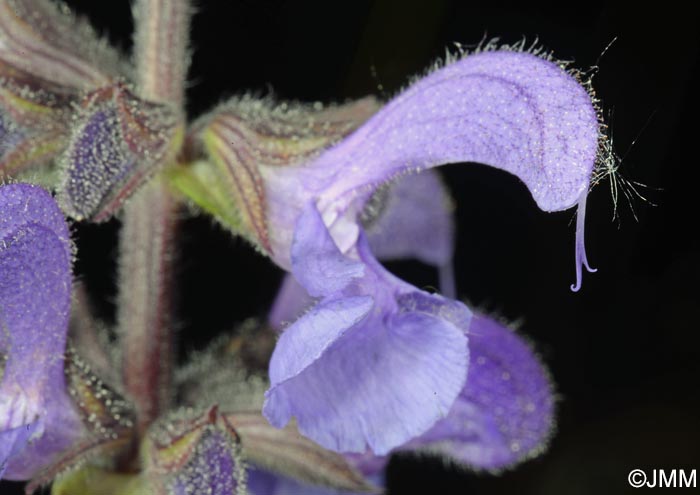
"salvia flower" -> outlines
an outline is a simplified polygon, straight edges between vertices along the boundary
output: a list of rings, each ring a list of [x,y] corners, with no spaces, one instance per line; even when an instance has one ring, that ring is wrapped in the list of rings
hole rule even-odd
[[[582,266],[590,270],[583,245],[585,204],[592,175],[606,146],[589,80],[537,50],[490,45],[448,58],[383,106],[373,97],[341,105],[278,103],[269,98],[236,97],[187,125],[183,105],[190,9],[187,0],[137,0],[134,10],[137,29],[133,65],[65,7],[45,0],[0,0],[0,177],[11,182],[0,189],[0,477],[29,481],[26,492],[53,481],[52,494],[271,494],[381,491],[386,460],[394,452],[430,452],[475,469],[496,472],[542,452],[553,430],[554,400],[548,374],[529,345],[506,325],[455,300],[453,202],[434,168],[447,163],[480,162],[512,173],[524,183],[542,211],[559,211],[578,205],[575,291],[580,287]],[[173,254],[179,207],[184,204],[208,214],[233,233],[242,236],[288,273],[264,323],[251,319],[178,367],[173,342]],[[117,324],[113,332],[91,315],[84,287],[72,284],[72,248],[65,216],[77,221],[99,222],[116,215],[122,220]],[[425,292],[389,273],[378,260],[415,258],[438,268],[441,294]],[[14,180],[40,180],[49,190]]]
[[[281,266],[289,269],[311,297],[320,299],[317,306],[284,331],[271,362],[271,385],[264,411],[273,424],[280,426],[295,416],[301,432],[332,450],[384,454],[421,434],[445,414],[457,396],[466,376],[469,311],[452,309],[456,304],[423,293],[386,274],[361,241],[363,212],[378,188],[401,175],[446,163],[470,161],[490,164],[519,176],[544,211],[562,210],[578,204],[582,219],[589,182],[598,157],[599,129],[596,109],[585,87],[556,64],[528,53],[509,51],[485,51],[456,60],[412,85],[343,140],[312,159],[280,167],[267,144],[287,140],[293,116],[302,133],[313,129],[312,109],[279,110],[246,99],[220,108],[203,127],[201,138],[214,163],[224,163],[214,173],[232,176],[250,236]],[[427,299],[418,311],[408,311],[400,301],[408,297]],[[577,259],[584,263],[582,226],[578,231]],[[364,399],[356,404],[346,390],[353,390]],[[396,417],[405,413],[413,421],[396,422]],[[447,311],[458,324],[441,315]],[[253,176],[250,186],[239,185]],[[345,116],[348,107],[337,108]]]

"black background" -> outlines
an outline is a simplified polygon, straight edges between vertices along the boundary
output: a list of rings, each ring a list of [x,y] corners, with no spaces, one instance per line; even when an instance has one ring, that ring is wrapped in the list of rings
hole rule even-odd
[[[620,220],[612,221],[613,206],[607,182],[595,188],[588,199],[587,242],[589,258],[599,273],[586,275],[581,293],[568,291],[574,276],[572,212],[548,214],[539,211],[523,185],[509,175],[477,164],[442,167],[456,201],[459,228],[456,273],[460,295],[477,306],[522,323],[522,331],[533,339],[551,370],[560,396],[557,433],[545,455],[497,477],[444,467],[440,461],[393,460],[388,471],[389,493],[522,494],[614,494],[628,492],[627,475],[632,468],[700,469],[699,329],[700,271],[695,173],[698,163],[698,15],[669,8],[624,9],[586,3],[546,10],[520,5],[507,7],[454,0],[391,0],[332,2],[279,2],[255,0],[199,1],[192,34],[194,51],[188,109],[193,117],[230,95],[247,90],[274,91],[280,98],[334,101],[375,93],[388,97],[457,42],[472,45],[492,36],[509,43],[536,39],[562,59],[572,59],[579,68],[600,66],[594,84],[611,128],[625,177],[651,186],[643,192],[656,206],[635,198],[636,221],[623,197],[618,206]],[[202,346],[208,338],[251,315],[264,316],[281,277],[279,271],[240,240],[232,239],[205,219],[187,219],[180,248],[179,305],[183,349]],[[76,272],[93,290],[97,307],[108,318],[113,312],[117,223],[77,228],[79,255]],[[128,2],[70,1],[125,50],[130,46],[131,19]],[[390,268],[420,287],[437,285],[432,271],[415,263],[393,263]],[[2,493],[12,493],[16,485],[0,483]]]

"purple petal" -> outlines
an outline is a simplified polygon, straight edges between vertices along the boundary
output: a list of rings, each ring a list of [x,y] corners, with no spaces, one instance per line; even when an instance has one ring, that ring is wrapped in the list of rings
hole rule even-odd
[[[341,452],[365,452],[368,448],[377,454],[383,454],[424,432],[447,413],[464,383],[468,358],[464,330],[456,326],[452,321],[469,321],[469,311],[462,305],[420,292],[390,275],[372,258],[364,240],[358,252],[366,267],[363,278],[350,284],[342,293],[330,294],[283,333],[273,354],[270,365],[271,388],[267,393],[263,412],[274,426],[283,427],[294,415],[301,433],[329,449]],[[448,304],[461,306],[461,318],[452,310],[443,311]],[[424,304],[401,304],[403,299],[431,301]],[[315,237],[321,245],[325,240]]]
[[[352,134],[304,167],[286,168],[261,166],[260,172],[268,192],[268,220],[273,257],[281,267],[289,267],[288,255],[294,223],[310,198],[316,198],[318,208],[340,250],[345,252],[356,243],[358,216],[374,189],[400,175],[448,163],[477,162],[493,166],[518,176],[528,187],[539,207],[548,212],[572,207],[586,191],[597,159],[599,130],[596,108],[586,89],[571,75],[554,63],[527,53],[496,51],[469,55],[430,74],[414,84],[389,103]]]
[[[3,479],[8,463],[9,459],[19,454],[25,447],[30,438],[36,430],[39,423],[35,422],[31,424],[19,426],[15,428],[3,431],[0,431],[0,479]]]
[[[436,171],[428,171],[418,174],[412,174],[401,178],[385,190],[379,190],[366,206],[362,218],[372,252],[378,260],[388,260],[414,258],[431,265],[439,267],[450,263],[454,252],[454,222],[452,216],[454,207],[447,190]]]
[[[315,300],[309,296],[307,292],[295,278],[290,274],[284,275],[284,277],[269,313],[268,318],[268,322],[275,331],[280,331],[296,320],[309,308],[313,305]]]
[[[0,238],[5,239],[11,237],[13,233],[28,224],[35,224],[53,232],[63,245],[69,260],[71,256],[71,246],[68,228],[63,215],[50,194],[40,187],[27,184],[13,184],[0,186],[0,205],[2,213],[0,217]]]
[[[273,354],[269,372],[271,382],[276,383],[291,379],[319,359],[335,341],[339,339],[345,332],[363,320],[373,306],[373,299],[369,296],[359,296],[342,298],[320,303],[287,329],[280,338]],[[286,424],[287,419],[270,420],[276,424]],[[281,402],[286,394],[280,391],[277,400]]]
[[[50,195],[40,188],[24,184],[17,184],[0,187],[0,274],[0,321],[3,331],[0,337],[0,355],[6,356],[0,387],[0,435],[3,441],[16,438],[18,428],[30,426],[37,429],[32,436],[34,440],[21,453],[18,446],[13,447],[14,456],[9,461],[5,477],[13,479],[25,479],[44,466],[59,452],[65,449],[82,431],[82,425],[67,396],[63,368],[63,359],[69,314],[71,287],[71,251],[68,229],[60,211]]]
[[[314,204],[309,202],[298,222],[291,251],[292,265],[292,271],[295,277],[312,297],[316,297],[333,293],[343,289],[354,279],[363,275],[364,267],[361,262],[345,257],[336,246]]]
[[[548,212],[572,207],[588,186],[591,173],[596,162],[598,146],[598,126],[597,113],[585,88],[554,63],[527,53],[496,51],[470,55],[423,78],[388,104],[352,135],[319,157],[314,166],[339,171],[353,169],[353,173],[340,173],[331,186],[323,191],[321,204],[324,214],[327,206],[343,211],[350,200],[348,193],[363,185],[381,183],[401,172],[457,162],[480,162],[515,174],[526,184],[540,208]]]
[[[553,426],[554,402],[552,387],[547,373],[526,341],[501,323],[482,315],[475,315],[468,333],[469,339],[470,364],[466,384],[448,416],[419,438],[410,443],[409,447],[442,453],[460,463],[479,469],[498,470],[534,456],[543,450],[551,434]]]
[[[395,259],[414,258],[440,268],[441,292],[448,297],[454,297],[455,291],[452,273],[452,260],[454,249],[454,227],[451,199],[437,172],[427,171],[420,174],[409,175],[387,188],[379,190],[365,208],[362,218],[372,252],[378,259]],[[293,275],[287,275],[283,280],[268,317],[269,324],[278,331],[300,317],[315,301]],[[328,267],[329,260],[338,259],[339,251],[328,235],[326,227],[314,225],[326,245],[325,263]],[[338,262],[333,279],[337,279],[338,272],[346,271],[354,263],[346,259]],[[305,250],[299,249],[300,253],[291,256],[301,259]],[[303,277],[307,270],[303,269],[296,278]],[[308,261],[313,270],[317,265],[312,261]],[[354,269],[349,269],[350,278],[355,274]],[[340,281],[339,286],[345,286],[347,281]],[[314,234],[310,232],[305,235],[311,239]],[[301,232],[294,234],[302,237]]]
[[[251,495],[276,495],[275,489],[278,481],[278,476],[267,471],[253,467],[248,470],[247,488]]]
[[[411,174],[401,178],[394,184],[377,190],[364,207],[361,218],[372,251],[378,260],[390,260],[414,258],[438,268],[440,279],[440,290],[443,295],[453,298],[457,296],[453,273],[452,260],[454,252],[454,235],[453,204],[447,189],[436,171],[429,170],[419,174]]]
[[[294,479],[273,474],[269,472],[259,469],[250,469],[247,488],[251,495],[361,495],[369,493],[380,493],[378,492],[337,490],[329,488],[305,484]],[[381,479],[376,479],[377,485],[383,484]]]

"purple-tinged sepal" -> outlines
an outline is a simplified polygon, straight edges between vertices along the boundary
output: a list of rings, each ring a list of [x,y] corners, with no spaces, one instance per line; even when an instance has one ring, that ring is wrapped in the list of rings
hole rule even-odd
[[[45,0],[1,0],[0,6],[0,141],[0,176],[15,176],[32,166],[49,163],[63,150],[70,130],[73,105],[79,101],[83,92],[107,85],[118,77],[128,77],[130,70],[121,55],[104,40],[99,38],[87,22],[74,16],[66,6]]]
[[[270,363],[270,389],[267,393],[263,413],[274,426],[282,427],[294,416],[300,432],[326,448],[340,452],[365,452],[368,448],[377,454],[384,454],[426,431],[437,421],[446,416],[464,384],[468,361],[467,338],[464,333],[472,313],[460,303],[420,291],[392,276],[375,261],[362,236],[355,253],[344,255],[338,250],[314,205],[310,203],[299,221],[292,249],[292,266],[295,277],[311,296],[319,298],[318,303],[282,333]]]
[[[374,486],[346,459],[342,455],[326,450],[314,442],[300,435],[296,428],[291,424],[282,429],[275,428],[257,411],[239,411],[226,414],[226,418],[240,435],[244,458],[255,466],[279,475],[288,477],[313,486],[356,493],[378,493],[378,488]]]
[[[68,390],[72,400],[76,405],[81,418],[92,436],[108,441],[131,438],[136,421],[136,413],[134,407],[111,385],[105,382],[93,371],[91,367],[73,348],[68,348],[66,355],[65,371]]]
[[[241,450],[240,439],[236,431],[224,415],[219,414],[218,406],[213,406],[199,416],[186,412],[179,414],[175,413],[152,425],[142,446],[142,454],[144,466],[144,474],[152,490],[159,495],[183,495],[193,493],[208,493],[214,495],[240,495],[246,493],[246,470]]]
[[[85,98],[67,148],[61,160],[61,166],[63,175],[60,198],[64,211],[75,219],[102,221],[113,215],[135,190],[164,165],[174,160],[182,135],[182,127],[177,114],[169,105],[145,101],[137,96],[123,83],[117,83],[94,91]]]
[[[258,100],[248,97],[235,99],[217,108],[194,124],[187,141],[187,147],[192,163],[173,171],[172,176],[173,182],[182,193],[231,231],[244,236],[268,254],[272,255],[267,215],[268,197],[275,194],[287,194],[287,191],[270,191],[266,186],[265,174],[267,169],[293,169],[317,156],[322,150],[337,142],[356,128],[378,109],[378,104],[374,98],[365,98],[348,104],[335,106],[305,105],[296,103],[275,105],[271,100]]]
[[[3,446],[0,465],[5,477],[12,479],[28,479],[44,468],[84,433],[83,425],[67,392],[64,374],[64,354],[70,308],[72,251],[68,228],[60,210],[49,193],[38,187],[25,184],[13,184],[0,187],[0,354],[4,357],[0,381],[0,442]]]
[[[41,79],[36,76],[6,64],[0,60],[0,177],[15,176],[32,167],[50,162],[64,147],[70,125],[71,106],[77,99],[76,93],[72,90]]]
[[[86,90],[107,84],[109,80],[119,75],[127,75],[128,67],[119,53],[111,47],[106,39],[101,39],[86,20],[75,16],[66,5],[46,0],[1,0],[0,8],[0,64],[7,64],[56,84],[78,90]]]
[[[458,464],[477,470],[498,471],[538,455],[545,449],[554,427],[555,398],[548,373],[527,341],[501,322],[480,314],[475,314],[468,330],[470,361],[466,384],[446,418],[436,423],[430,430],[400,449],[437,453]]]

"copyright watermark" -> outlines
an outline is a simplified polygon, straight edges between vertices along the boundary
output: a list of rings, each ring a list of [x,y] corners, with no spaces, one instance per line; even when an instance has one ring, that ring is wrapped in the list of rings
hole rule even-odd
[[[631,487],[636,488],[644,488],[642,487],[653,488],[659,487],[668,488],[697,488],[697,476],[696,469],[689,470],[679,469],[672,469],[668,470],[660,469],[653,469],[645,471],[641,469],[632,469],[628,475],[628,482]]]

